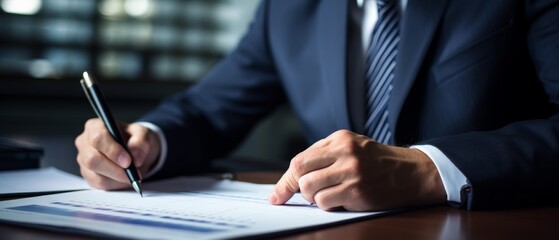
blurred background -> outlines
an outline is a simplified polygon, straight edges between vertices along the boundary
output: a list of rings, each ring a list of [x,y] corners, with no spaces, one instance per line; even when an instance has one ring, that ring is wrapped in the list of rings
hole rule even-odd
[[[40,145],[46,150],[40,166],[53,166],[75,174],[79,173],[75,160],[76,152],[73,141],[83,128],[83,124],[87,119],[95,116],[78,83],[84,70],[92,70],[101,81],[108,101],[118,119],[133,121],[155,106],[164,97],[188,87],[203,77],[215,64],[232,50],[246,31],[258,4],[259,0],[0,0],[0,97],[0,137],[22,140]],[[294,154],[304,148],[299,126],[289,108],[284,106],[258,126],[231,158],[240,159],[244,164],[231,165],[227,162],[218,162],[218,167],[231,168],[235,170],[254,170],[253,160],[258,162],[258,169],[271,170],[284,168]]]

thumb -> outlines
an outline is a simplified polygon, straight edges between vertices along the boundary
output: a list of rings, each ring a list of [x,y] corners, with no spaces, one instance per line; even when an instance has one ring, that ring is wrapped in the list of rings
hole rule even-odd
[[[289,200],[299,189],[298,180],[291,172],[289,168],[277,183],[272,192],[269,196],[268,200],[271,204],[278,205],[283,204]]]

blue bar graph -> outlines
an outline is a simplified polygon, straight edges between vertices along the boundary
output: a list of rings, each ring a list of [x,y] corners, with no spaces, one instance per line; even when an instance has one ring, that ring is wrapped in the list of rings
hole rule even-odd
[[[32,205],[26,205],[8,208],[8,209],[22,211],[37,213],[41,213],[53,215],[70,217],[116,223],[135,225],[171,229],[175,230],[188,231],[202,233],[212,233],[226,230],[216,228],[204,227],[181,224],[159,221],[136,218],[131,218],[92,212],[71,210],[67,209],[34,204]]]

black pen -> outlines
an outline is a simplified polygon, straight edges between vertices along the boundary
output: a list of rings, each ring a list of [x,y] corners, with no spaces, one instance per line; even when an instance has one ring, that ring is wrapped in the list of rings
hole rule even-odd
[[[85,93],[88,99],[97,115],[103,122],[105,126],[112,136],[117,143],[118,143],[131,155],[123,138],[121,132],[112,115],[104,99],[102,92],[98,83],[92,74],[85,71],[83,74],[83,78],[80,82]],[[143,197],[141,189],[141,180],[138,174],[138,172],[132,160],[130,165],[126,168],[124,170],[134,189]]]

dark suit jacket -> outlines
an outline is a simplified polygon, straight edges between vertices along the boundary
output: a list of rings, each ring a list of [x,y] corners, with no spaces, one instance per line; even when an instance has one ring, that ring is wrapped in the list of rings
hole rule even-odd
[[[471,209],[497,208],[542,203],[558,203],[559,192],[559,122],[559,1],[484,0],[409,0],[401,24],[401,37],[393,90],[389,105],[391,126],[397,145],[432,144],[444,152],[469,180],[470,186],[463,194],[465,206]],[[342,128],[362,132],[361,120],[351,119],[347,84],[348,10],[348,0],[270,0],[262,3],[249,30],[236,49],[195,86],[169,98],[141,120],[156,123],[164,131],[169,145],[167,162],[160,175],[186,174],[207,165],[210,159],[224,155],[237,145],[255,123],[287,100],[294,110],[309,141],[314,142]]]

